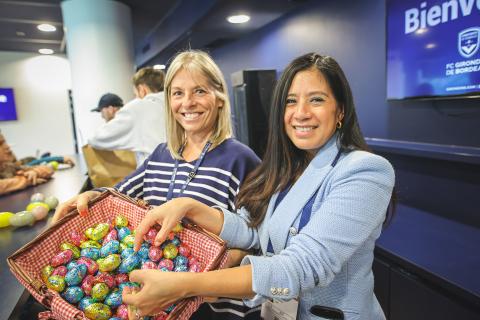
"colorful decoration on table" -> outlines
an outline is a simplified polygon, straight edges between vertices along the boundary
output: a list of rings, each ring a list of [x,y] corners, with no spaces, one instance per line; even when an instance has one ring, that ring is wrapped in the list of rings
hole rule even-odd
[[[14,214],[10,212],[4,212],[0,213],[0,228],[9,226],[11,225],[15,227],[31,226],[37,221],[45,219],[50,211],[56,208],[58,204],[58,200],[56,197],[52,196],[45,197],[43,193],[35,193],[30,197],[31,202],[26,206],[26,210],[18,212]]]
[[[192,256],[190,248],[176,235],[184,229],[181,225],[177,226],[167,240],[158,247],[152,245],[158,230],[153,228],[147,233],[146,238],[138,252],[134,252],[133,247],[134,233],[129,225],[128,220],[120,215],[108,223],[101,223],[91,226],[85,230],[74,230],[69,233],[67,239],[63,239],[59,246],[59,250],[50,260],[49,265],[43,267],[39,273],[40,277],[49,289],[57,291],[67,301],[82,310],[88,319],[128,319],[128,308],[122,302],[122,292],[125,287],[140,288],[139,283],[129,282],[129,273],[136,269],[159,269],[166,272],[200,272],[204,269],[202,263],[196,258]],[[165,319],[175,306],[169,308],[151,319]]]

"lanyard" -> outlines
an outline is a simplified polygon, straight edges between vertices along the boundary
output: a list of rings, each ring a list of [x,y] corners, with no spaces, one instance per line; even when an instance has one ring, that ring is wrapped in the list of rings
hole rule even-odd
[[[299,233],[304,226],[309,222],[311,215],[313,204],[319,189],[318,188],[310,198],[306,205],[302,209],[302,213],[300,219],[299,226],[297,232]],[[283,199],[289,191],[288,187],[279,193],[279,194],[274,205],[274,211],[278,205]],[[267,255],[273,255],[274,253],[273,246],[270,237],[269,238],[267,250]],[[339,159],[341,154],[341,150],[339,150],[335,158],[331,164],[332,169],[336,165]]]
[[[200,156],[197,160],[194,167],[190,173],[189,173],[185,182],[182,186],[180,191],[178,195],[180,195],[183,193],[187,186],[196,175],[197,171],[210,147],[213,144],[208,140],[204,147]],[[174,185],[179,163],[178,159],[175,160],[174,168],[168,190],[167,197],[167,201],[172,200],[173,196]],[[183,153],[184,145],[179,150],[180,155]]]

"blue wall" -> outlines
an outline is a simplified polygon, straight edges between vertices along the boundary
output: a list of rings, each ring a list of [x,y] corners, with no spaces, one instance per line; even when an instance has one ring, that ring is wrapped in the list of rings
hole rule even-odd
[[[244,69],[276,69],[280,71],[296,56],[312,51],[334,56],[342,66],[350,82],[356,102],[357,112],[363,133],[367,137],[453,145],[480,147],[480,99],[414,101],[386,102],[386,56],[385,52],[386,44],[386,0],[347,1],[343,0],[307,1],[302,7],[251,35],[212,51],[212,55],[228,79],[232,72]],[[480,192],[478,166],[438,160],[431,165],[432,160],[407,156],[384,154],[396,167],[399,198],[403,203],[461,222],[480,226],[480,215],[476,214],[478,206],[473,201]]]
[[[365,136],[370,137],[480,147],[480,133],[478,133],[480,121],[480,103],[478,99],[462,100],[386,102],[386,73],[385,66],[386,30],[386,0],[374,0],[351,1],[343,0],[307,1],[302,7],[283,18],[246,37],[211,52],[227,78],[235,71],[256,68],[262,69],[271,68],[281,71],[294,57],[312,51],[333,56],[341,65],[348,77],[354,94],[360,123]]]

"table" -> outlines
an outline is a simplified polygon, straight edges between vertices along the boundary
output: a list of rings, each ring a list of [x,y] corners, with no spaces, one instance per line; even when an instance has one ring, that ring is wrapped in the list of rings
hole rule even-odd
[[[44,220],[36,222],[34,226],[30,227],[18,227],[20,228],[9,227],[0,229],[0,279],[2,286],[0,298],[0,319],[8,319],[18,301],[24,292],[25,288],[21,285],[10,271],[5,258],[30,241],[45,229],[54,213],[50,212],[48,217]],[[0,196],[0,212],[7,211],[16,212],[24,210],[27,205],[30,201],[30,197],[35,193],[40,192],[47,196],[52,195],[57,197],[60,202],[64,202],[79,192],[86,179],[86,166],[80,156],[73,156],[76,161],[76,166],[70,169],[62,170],[56,172],[51,180],[44,184],[29,188],[6,195]]]

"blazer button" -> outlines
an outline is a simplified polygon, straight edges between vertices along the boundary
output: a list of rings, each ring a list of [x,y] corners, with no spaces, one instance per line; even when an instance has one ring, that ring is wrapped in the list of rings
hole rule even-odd
[[[289,289],[288,288],[284,288],[283,291],[283,295],[287,296],[289,293]]]
[[[273,287],[270,289],[272,295],[277,295],[278,291],[277,288]]]
[[[298,232],[296,228],[294,227],[290,227],[289,230],[290,235],[295,236]]]

